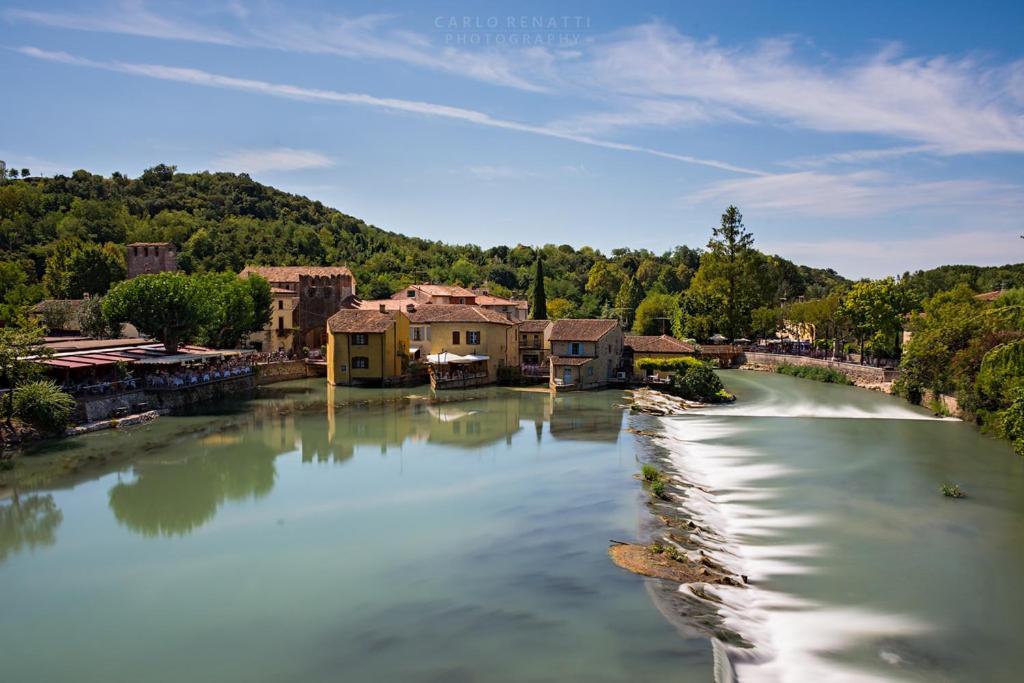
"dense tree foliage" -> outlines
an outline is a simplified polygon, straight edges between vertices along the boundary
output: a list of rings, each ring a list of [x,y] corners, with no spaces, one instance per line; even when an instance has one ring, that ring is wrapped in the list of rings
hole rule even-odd
[[[179,345],[196,341],[219,348],[235,347],[244,336],[263,327],[270,318],[271,295],[269,285],[262,277],[239,278],[233,273],[216,273],[189,275],[182,273],[162,273],[142,276],[121,283],[112,289],[103,302],[102,313],[109,323],[132,323],[140,332],[161,341],[170,352],[176,351]]]
[[[655,292],[682,298],[700,269],[705,252],[682,246],[659,255],[646,250],[614,249],[608,255],[589,247],[574,248],[568,245],[478,247],[473,245],[452,245],[387,232],[311,200],[260,184],[241,173],[177,173],[174,167],[159,164],[133,180],[117,173],[107,179],[81,170],[69,176],[12,180],[0,185],[0,318],[9,319],[14,309],[44,297],[78,297],[85,292],[100,296],[123,276],[123,246],[132,241],[170,241],[178,247],[180,267],[187,273],[238,272],[247,264],[280,265],[348,265],[355,273],[361,297],[384,297],[414,281],[458,282],[467,286],[483,286],[497,294],[523,297],[535,291],[537,261],[543,259],[543,291],[547,299],[565,299],[570,305],[566,315],[578,317],[619,316],[631,326],[636,308],[647,294]],[[835,272],[798,266],[782,259],[752,252],[771,276],[747,283],[766,290],[753,298],[776,306],[779,295],[817,297],[844,281]],[[687,330],[723,331],[728,317],[717,307],[710,318],[687,322]],[[704,293],[695,293],[698,302],[708,303]],[[745,321],[739,320],[740,333],[747,333]]]

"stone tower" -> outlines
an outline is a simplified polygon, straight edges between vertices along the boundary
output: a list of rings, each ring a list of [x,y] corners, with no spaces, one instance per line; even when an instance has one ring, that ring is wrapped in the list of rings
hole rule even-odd
[[[164,272],[177,272],[177,265],[176,250],[173,244],[168,242],[156,243],[150,243],[140,242],[127,245],[127,274],[129,279],[140,275]]]

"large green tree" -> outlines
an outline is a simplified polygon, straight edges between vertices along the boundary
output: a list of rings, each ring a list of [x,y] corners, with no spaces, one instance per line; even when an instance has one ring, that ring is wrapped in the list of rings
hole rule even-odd
[[[726,335],[731,339],[746,333],[750,323],[750,312],[765,296],[758,283],[757,254],[753,249],[753,237],[744,227],[741,214],[735,206],[731,206],[722,214],[720,225],[714,228],[707,250],[701,258],[700,266],[689,289],[702,293],[715,293],[721,296],[722,306],[721,319]],[[773,291],[768,296],[775,296]]]
[[[120,323],[127,322],[132,324],[143,334],[153,337],[162,343],[168,352],[176,352],[179,345],[193,341],[217,319],[217,307],[216,294],[205,287],[203,279],[180,273],[161,273],[149,275],[143,275],[121,283],[114,287],[105,298],[102,310],[109,320]]]
[[[670,333],[679,312],[679,303],[676,296],[662,293],[652,293],[646,296],[636,309],[632,330],[635,334],[644,335],[657,335]]]

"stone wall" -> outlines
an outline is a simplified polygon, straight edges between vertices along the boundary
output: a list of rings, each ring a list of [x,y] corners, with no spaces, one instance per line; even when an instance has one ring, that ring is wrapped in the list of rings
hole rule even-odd
[[[308,375],[307,363],[303,360],[294,360],[281,362],[260,364],[256,366],[257,370],[257,384],[262,385],[271,383],[306,378]]]
[[[845,362],[827,360],[791,355],[754,352],[746,352],[737,359],[740,365],[760,366],[769,369],[784,365],[814,366],[835,370],[844,374],[855,383],[861,385],[879,385],[893,382],[899,375],[898,370],[891,370]]]
[[[957,399],[953,396],[942,394],[936,394],[930,390],[925,390],[922,394],[921,401],[921,405],[937,413],[963,419],[967,416],[959,406]]]
[[[148,403],[149,399],[142,389],[108,397],[104,396],[83,398],[77,401],[77,407],[73,418],[75,422],[86,423],[105,419],[111,416],[119,409],[125,409],[130,413],[137,412],[135,407],[142,403]]]
[[[251,391],[256,388],[256,378],[252,374],[181,389],[145,392],[149,409],[168,410],[174,410],[213,400]]]

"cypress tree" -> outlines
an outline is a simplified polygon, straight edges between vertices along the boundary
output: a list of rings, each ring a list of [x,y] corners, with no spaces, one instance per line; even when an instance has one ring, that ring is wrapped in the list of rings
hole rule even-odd
[[[544,287],[544,274],[542,260],[539,253],[536,262],[532,299],[531,319],[538,320],[547,320],[546,299],[546,295]]]

